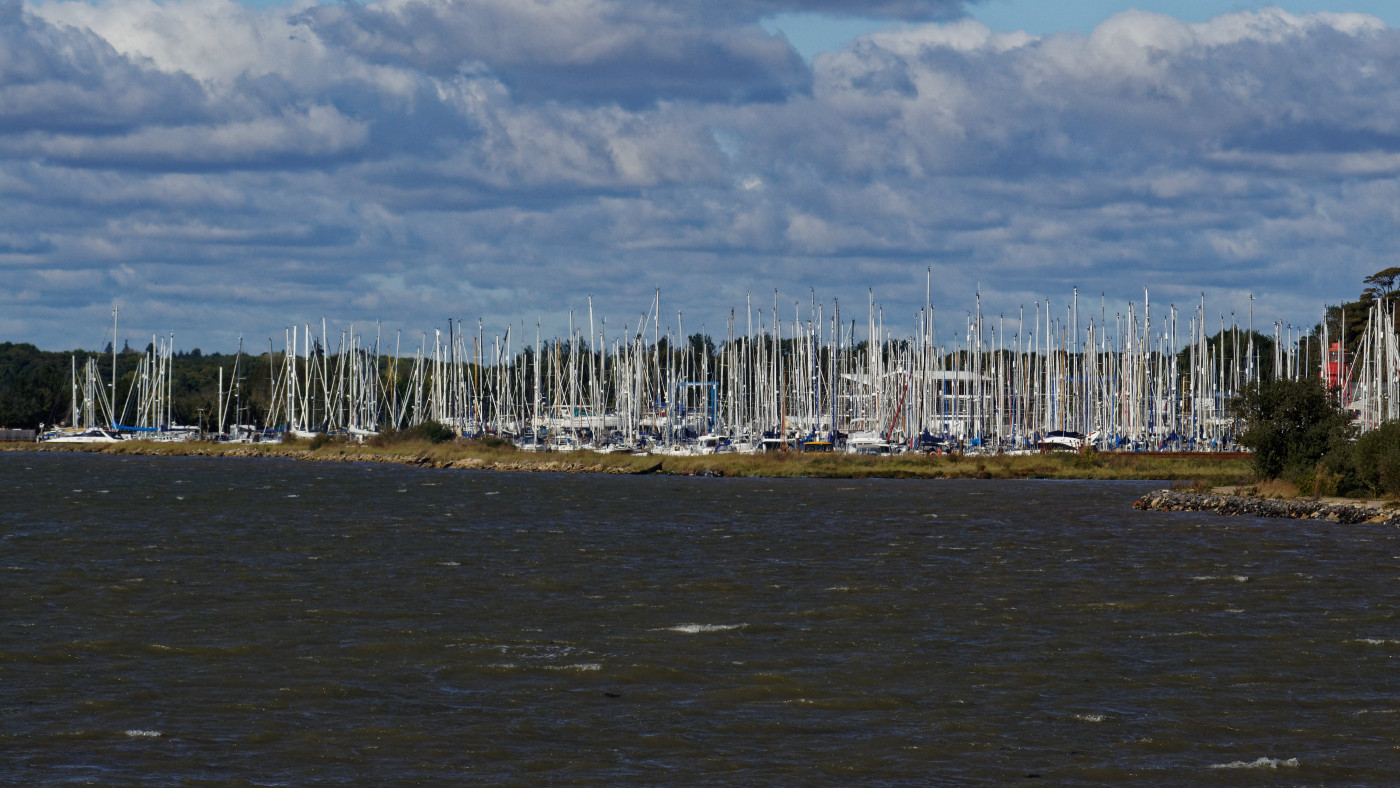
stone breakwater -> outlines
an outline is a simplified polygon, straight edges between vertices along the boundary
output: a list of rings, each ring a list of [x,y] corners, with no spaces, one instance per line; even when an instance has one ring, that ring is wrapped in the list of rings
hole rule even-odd
[[[1133,508],[1141,510],[1170,511],[1204,511],[1227,515],[1323,520],[1345,524],[1372,523],[1400,525],[1400,509],[1385,509],[1380,502],[1351,503],[1338,501],[1265,499],[1244,496],[1169,490],[1159,490],[1143,496],[1133,503]]]

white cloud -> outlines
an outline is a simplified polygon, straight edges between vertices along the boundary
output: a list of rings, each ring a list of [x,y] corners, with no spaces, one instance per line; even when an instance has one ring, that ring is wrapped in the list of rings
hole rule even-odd
[[[61,303],[77,315],[102,314],[106,285],[119,284],[134,324],[205,312],[208,324],[176,327],[195,344],[211,347],[314,315],[418,327],[421,314],[556,319],[590,292],[618,324],[649,303],[653,287],[712,329],[745,292],[817,292],[856,306],[872,286],[898,316],[922,301],[925,268],[934,267],[940,305],[960,315],[980,280],[986,309],[1012,313],[1029,298],[1066,298],[1071,287],[1126,302],[1148,286],[1170,298],[1218,289],[1227,307],[1256,292],[1259,310],[1302,324],[1324,300],[1353,296],[1363,275],[1391,264],[1391,237],[1400,218],[1400,34],[1360,14],[1239,13],[1194,25],[1139,11],[1113,17],[1089,35],[1003,35],[967,19],[874,34],[805,65],[782,39],[765,34],[754,22],[775,10],[859,12],[852,2],[655,3],[648,0],[404,0],[252,11],[227,0],[117,0],[0,8],[0,266],[26,272],[23,297],[5,302],[29,317],[26,338],[47,346],[83,344],[95,329],[51,309]],[[872,12],[907,19],[955,19],[959,3],[908,1],[871,5]]]
[[[121,54],[136,60],[145,60],[163,71],[187,74],[212,87],[229,89],[237,80],[270,76],[293,81],[311,77],[312,84],[325,77],[326,60],[335,58],[303,20],[280,9],[260,11],[231,0],[175,0],[159,3],[148,0],[114,0],[97,4],[66,0],[45,3],[31,9],[35,16],[55,25],[91,30]]]
[[[279,116],[215,124],[143,128],[120,136],[28,133],[0,143],[14,154],[39,156],[54,161],[168,169],[227,164],[251,166],[310,157],[337,156],[363,145],[367,137],[366,124],[344,116],[333,107],[313,106],[303,110],[289,109]]]

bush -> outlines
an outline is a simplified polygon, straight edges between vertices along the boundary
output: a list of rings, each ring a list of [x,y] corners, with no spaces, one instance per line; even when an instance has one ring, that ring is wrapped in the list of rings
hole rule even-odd
[[[437,421],[426,421],[399,432],[402,439],[412,441],[424,441],[435,444],[453,440],[458,436],[451,428]]]
[[[1391,420],[1360,436],[1353,445],[1352,456],[1356,477],[1371,495],[1400,496],[1400,421]]]
[[[331,436],[328,434],[323,432],[321,433],[317,433],[311,440],[310,445],[310,449],[314,451],[326,445],[332,441]]]
[[[1102,467],[1103,464],[1099,457],[1097,449],[1091,444],[1086,444],[1082,450],[1075,457],[1074,462],[1074,466],[1078,468],[1095,468]]]
[[[436,421],[426,421],[417,425],[401,430],[384,430],[369,440],[369,445],[380,448],[399,443],[419,441],[436,444],[454,440],[457,436],[455,432],[447,426]]]
[[[1319,462],[1312,471],[1296,479],[1299,495],[1323,497],[1337,497],[1354,491],[1357,485],[1354,476],[1337,470],[1326,462]]]
[[[1320,462],[1332,473],[1346,476],[1351,464],[1346,444],[1352,433],[1349,414],[1333,401],[1318,379],[1306,379],[1298,381],[1280,380],[1254,385],[1240,394],[1232,403],[1233,413],[1245,423],[1239,442],[1254,452],[1254,472],[1262,479],[1282,478],[1296,482],[1314,477]]]

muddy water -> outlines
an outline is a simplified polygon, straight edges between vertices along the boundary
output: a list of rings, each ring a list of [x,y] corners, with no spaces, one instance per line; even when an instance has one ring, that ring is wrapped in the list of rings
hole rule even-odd
[[[0,456],[0,783],[60,785],[565,784],[952,784],[1037,781],[1041,784],[1391,783],[1399,772],[1400,532],[1388,527],[1132,511],[1129,504],[1153,483],[1075,482],[754,480],[498,473],[260,460],[9,453]]]

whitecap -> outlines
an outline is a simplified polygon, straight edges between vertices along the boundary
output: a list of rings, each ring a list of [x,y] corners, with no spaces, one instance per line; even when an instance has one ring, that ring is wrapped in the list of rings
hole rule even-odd
[[[1078,720],[1091,723],[1100,723],[1105,720],[1105,716],[1102,714],[1076,714],[1072,716]]]
[[[590,672],[593,671],[600,671],[602,667],[600,663],[581,663],[577,664],[556,666],[545,666],[549,670],[573,670]]]
[[[449,567],[456,567],[460,566],[460,563],[455,561],[445,561],[441,562],[437,562],[442,566]]]
[[[1394,639],[1368,638],[1362,638],[1354,642],[1357,642],[1369,645],[1393,645],[1400,642]]]
[[[130,737],[143,738],[153,738],[162,736],[161,732],[153,730],[130,729],[123,732],[124,734]]]
[[[744,628],[748,624],[733,624],[729,625],[713,624],[684,624],[666,628],[666,630],[688,634],[695,634],[707,632],[729,631]]]
[[[1266,757],[1261,757],[1252,762],[1236,761],[1224,764],[1216,764],[1211,766],[1212,769],[1277,769],[1281,767],[1295,768],[1300,765],[1298,759],[1292,758],[1286,760]]]

